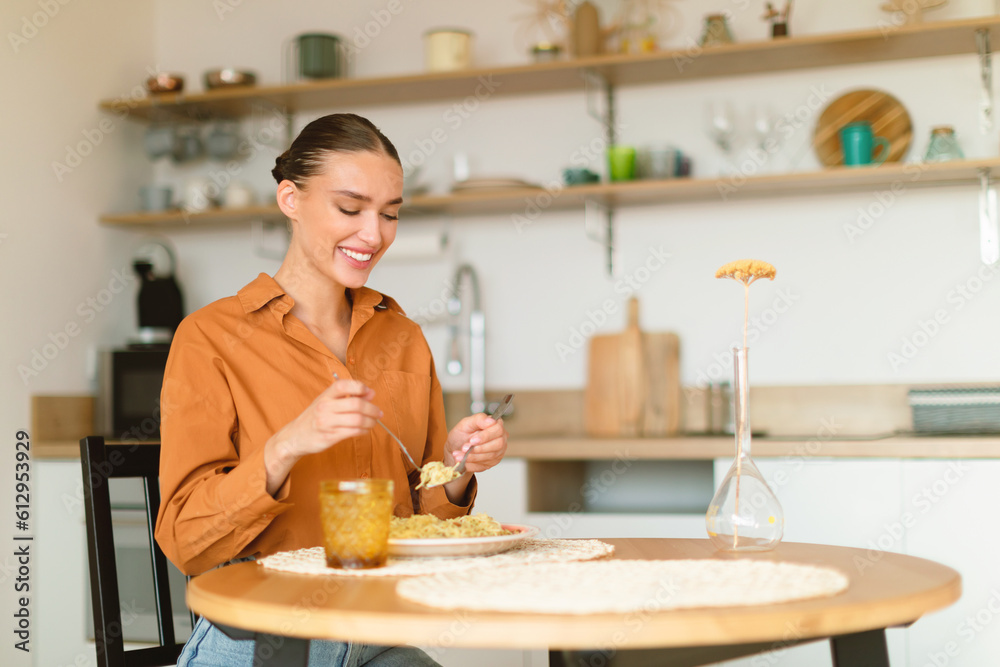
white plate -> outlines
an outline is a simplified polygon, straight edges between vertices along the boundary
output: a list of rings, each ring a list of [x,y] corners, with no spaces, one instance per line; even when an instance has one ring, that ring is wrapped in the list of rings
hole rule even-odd
[[[511,524],[501,524],[504,529],[515,532],[511,535],[464,538],[433,538],[389,539],[389,556],[399,558],[440,557],[456,557],[492,555],[506,551],[520,542],[537,534],[540,530],[534,526]]]

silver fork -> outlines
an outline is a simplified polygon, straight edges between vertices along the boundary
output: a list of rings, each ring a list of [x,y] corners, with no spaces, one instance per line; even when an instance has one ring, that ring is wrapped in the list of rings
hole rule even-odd
[[[421,466],[417,465],[405,446],[397,436],[380,420],[376,418],[376,421],[391,437],[399,446],[405,456],[417,471],[421,470]],[[333,377],[339,380],[338,374],[334,371]]]
[[[490,415],[493,419],[498,421],[508,410],[512,402],[514,395],[508,393],[494,412]],[[471,451],[478,445],[473,445],[467,450],[460,461],[453,467],[453,471],[458,475],[464,474],[466,470],[466,461]]]
[[[402,450],[405,456],[417,471],[421,470],[421,467],[417,465],[411,455],[398,437],[387,427],[380,420],[376,419],[377,423],[392,437]]]

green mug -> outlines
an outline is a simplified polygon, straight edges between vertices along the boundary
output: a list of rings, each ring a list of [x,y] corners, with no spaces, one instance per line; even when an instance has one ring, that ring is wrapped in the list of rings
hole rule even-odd
[[[861,166],[882,164],[888,156],[890,148],[890,143],[886,138],[875,136],[870,121],[860,121],[847,124],[839,131],[845,166]]]
[[[312,79],[339,78],[344,76],[346,51],[341,38],[335,35],[319,33],[300,34],[296,39],[298,58],[298,72],[300,77]]]
[[[607,147],[607,154],[609,169],[609,176],[611,181],[625,181],[634,179],[635,175],[636,149],[632,146],[615,145]]]

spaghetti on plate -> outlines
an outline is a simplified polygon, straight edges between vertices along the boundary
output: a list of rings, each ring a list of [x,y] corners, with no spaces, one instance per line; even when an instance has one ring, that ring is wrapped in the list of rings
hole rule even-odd
[[[431,515],[415,515],[406,518],[392,517],[389,539],[423,539],[485,537],[509,535],[513,533],[504,529],[499,522],[484,513],[464,516],[443,520]]]

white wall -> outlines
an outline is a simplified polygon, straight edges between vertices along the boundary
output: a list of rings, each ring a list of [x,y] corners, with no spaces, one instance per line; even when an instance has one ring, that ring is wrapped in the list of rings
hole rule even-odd
[[[0,227],[0,283],[3,287],[0,362],[4,374],[0,416],[0,437],[4,442],[0,471],[4,493],[0,498],[3,544],[0,566],[0,615],[9,620],[15,609],[13,541],[14,432],[29,428],[29,395],[93,392],[87,373],[88,355],[98,345],[121,338],[131,325],[134,295],[133,286],[111,281],[128,261],[132,235],[98,229],[95,218],[105,209],[128,205],[130,195],[150,170],[134,147],[140,135],[133,124],[98,111],[98,99],[129,95],[135,85],[143,83],[146,67],[157,68],[152,41],[153,8],[145,4],[116,0],[89,2],[10,0],[0,5],[0,23],[4,37],[0,54],[0,78],[4,83],[3,121],[0,125],[4,155],[2,188],[5,211]],[[38,591],[58,587],[61,575],[77,572],[85,544],[57,533],[51,541],[33,543],[31,570],[32,655],[15,650],[10,630],[0,645],[0,663],[13,666],[75,664],[73,660],[94,659],[84,645],[82,619],[84,599],[76,588],[64,595],[58,608],[41,608]],[[38,535],[53,512],[43,511],[63,489],[45,488],[36,460],[32,472],[32,516],[27,534]],[[54,168],[53,162],[63,163],[70,171]],[[22,375],[19,365],[37,372]],[[80,158],[67,158],[69,146]],[[79,588],[75,575],[69,581]]]
[[[792,302],[787,312],[768,322],[753,345],[753,381],[760,384],[887,383],[990,380],[997,374],[989,348],[998,290],[992,280],[968,302],[951,291],[962,282],[978,287],[977,189],[970,187],[903,191],[861,236],[850,239],[845,227],[856,223],[861,209],[878,212],[880,192],[777,198],[620,209],[617,229],[622,276],[646,277],[640,268],[656,248],[671,255],[665,267],[652,273],[639,291],[644,328],[677,330],[683,341],[683,381],[693,383],[726,373],[716,361],[739,337],[742,298],[739,286],[713,279],[714,268],[732,259],[755,255],[778,266],[778,281],[753,287],[751,309],[760,316],[784,293]],[[624,299],[604,270],[603,250],[584,236],[581,211],[545,213],[534,225],[517,230],[511,215],[463,216],[450,220],[403,220],[400,232],[448,226],[455,245],[449,258],[439,262],[386,262],[376,270],[371,285],[393,294],[413,314],[430,308],[442,294],[458,261],[470,261],[481,273],[489,332],[488,381],[492,387],[581,387],[585,380],[585,352],[558,353],[607,298]],[[667,140],[693,155],[698,175],[717,174],[721,159],[704,132],[706,101],[730,99],[744,115],[761,103],[781,114],[802,112],[802,126],[763,170],[812,169],[819,165],[807,145],[823,100],[862,85],[888,90],[907,106],[915,127],[910,159],[922,156],[931,125],[954,124],[968,157],[993,156],[997,151],[997,131],[982,135],[977,126],[978,72],[974,55],[621,89],[618,100],[621,142],[640,144]],[[422,175],[437,191],[447,191],[452,154],[468,153],[474,175],[513,175],[551,183],[578,150],[601,136],[600,126],[587,116],[582,92],[487,99],[455,128],[446,114],[455,101],[351,109],[371,117],[393,139],[404,158],[415,156],[435,128],[444,128],[447,138],[426,160]],[[223,63],[256,70],[265,84],[281,80],[281,54],[291,35],[322,29],[353,37],[389,5],[386,1],[361,3],[302,2],[278,14],[245,2],[220,16],[205,3],[162,3],[157,20],[158,57],[164,66],[196,78],[207,67]],[[356,77],[421,71],[423,31],[435,25],[462,25],[476,32],[476,60],[480,65],[525,63],[524,3],[406,3],[361,51],[353,67]],[[232,292],[261,271],[273,271],[278,262],[253,257],[247,229],[241,227],[219,232],[187,230],[169,233],[180,249],[183,282],[192,308]],[[683,48],[699,35],[701,16],[712,9],[731,9],[734,31],[739,39],[761,39],[766,31],[755,2],[670,2],[674,30],[665,43]],[[797,6],[792,30],[797,34],[877,27],[886,17],[873,1]],[[948,320],[914,358],[893,365],[889,353],[903,354],[903,338],[911,339],[939,309]],[[270,197],[269,169],[278,146],[244,167],[241,176]],[[955,18],[992,12],[992,2],[960,2],[930,14],[931,18]],[[186,171],[162,170],[159,178],[179,184],[192,174],[218,169],[206,164]],[[445,350],[444,330],[430,326],[427,334],[437,354]],[[619,309],[600,330],[613,332],[624,324]],[[464,378],[445,378],[446,388],[464,387]],[[298,127],[319,113],[297,117]]]

